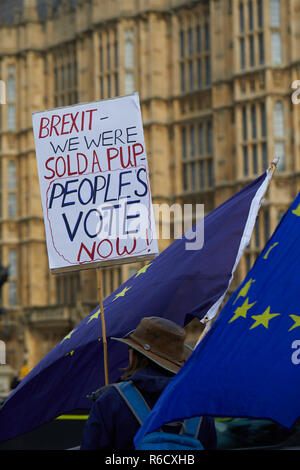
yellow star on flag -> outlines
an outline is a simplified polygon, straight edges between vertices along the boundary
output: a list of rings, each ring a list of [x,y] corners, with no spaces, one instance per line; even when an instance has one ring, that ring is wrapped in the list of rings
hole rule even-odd
[[[291,212],[297,216],[300,216],[300,203],[297,208]]]
[[[287,331],[292,331],[294,329],[298,327],[300,327],[300,316],[296,315],[289,315],[292,319],[294,321],[294,325]]]
[[[71,351],[65,354],[65,357],[69,355],[72,356],[73,356],[73,355],[75,351],[73,350],[71,350]]]
[[[254,279],[250,279],[241,290],[233,303],[233,306],[239,298],[240,297],[246,297],[251,286],[255,281]]]
[[[99,308],[94,314],[90,316],[89,321],[88,319],[87,324],[93,320],[94,319],[98,319],[100,315],[101,312]]]
[[[268,250],[264,256],[263,259],[268,259],[268,257],[270,253],[273,249],[273,248],[279,244],[278,242],[277,242],[273,244]]]
[[[140,269],[136,274],[135,277],[137,277],[141,274],[145,273],[147,269],[151,266],[152,263],[149,263],[147,264]]]
[[[267,329],[269,325],[269,321],[273,318],[280,315],[279,313],[271,314],[270,311],[270,306],[267,306],[269,307],[265,310],[263,314],[259,315],[255,315],[250,318],[253,318],[255,320],[254,324],[249,328],[252,329],[260,325],[262,325]]]
[[[121,297],[125,296],[126,292],[132,288],[130,287],[125,287],[121,292],[117,294],[113,300],[114,301],[120,297]]]
[[[229,323],[233,322],[235,320],[240,317],[246,318],[249,309],[251,309],[256,302],[249,304],[249,298],[247,297],[242,306],[238,307],[235,311],[235,315],[229,320]]]
[[[73,329],[70,333],[63,338],[61,342],[63,342],[68,339],[70,339],[72,335],[76,330],[77,329]]]

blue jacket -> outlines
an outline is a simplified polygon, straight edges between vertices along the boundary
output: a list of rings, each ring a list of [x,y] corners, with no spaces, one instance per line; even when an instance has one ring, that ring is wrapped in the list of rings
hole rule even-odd
[[[82,450],[92,449],[111,450],[134,450],[133,439],[139,428],[139,423],[118,392],[114,387],[108,386],[103,389],[103,393],[95,400],[91,408],[90,413],[84,429],[81,445]],[[170,375],[162,369],[149,367],[138,371],[129,378],[142,394],[151,409],[158,398],[173,376]],[[208,417],[204,417],[200,429],[198,437],[205,449],[216,449],[216,433],[213,419]]]

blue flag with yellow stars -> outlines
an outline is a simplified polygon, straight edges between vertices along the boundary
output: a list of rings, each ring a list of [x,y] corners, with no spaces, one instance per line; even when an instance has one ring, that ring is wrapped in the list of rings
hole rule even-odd
[[[103,302],[106,328],[109,383],[115,382],[122,374],[122,369],[128,365],[128,351],[125,345],[110,338],[122,337],[135,328],[143,317],[158,316],[172,320],[182,327],[195,317],[202,318],[208,314],[213,315],[227,290],[235,268],[251,235],[261,200],[272,174],[267,170],[265,173],[230,198],[204,218],[204,246],[200,249],[187,249],[187,242],[191,244],[191,233],[176,240],[154,260],[144,266]],[[72,329],[30,372],[8,398],[0,411],[0,441],[6,440],[26,432],[63,414],[77,409],[88,410],[92,404],[86,396],[104,385],[104,365],[100,311],[98,306],[78,325]]]
[[[136,446],[143,436],[169,422],[189,417],[202,415],[259,418],[270,419],[289,429],[300,416],[300,304],[299,300],[300,288],[300,193],[280,223],[270,240],[241,285],[230,298],[211,329],[193,352],[188,360],[164,391],[135,438]]]

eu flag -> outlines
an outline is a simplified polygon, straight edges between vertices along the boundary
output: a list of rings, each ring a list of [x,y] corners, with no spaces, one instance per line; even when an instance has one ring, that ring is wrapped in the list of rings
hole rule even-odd
[[[128,364],[128,351],[125,345],[110,339],[110,337],[122,337],[137,326],[143,316],[159,316],[172,320],[183,327],[194,317],[202,318],[208,313],[213,315],[227,290],[237,263],[250,238],[262,197],[267,187],[271,174],[267,171],[208,215],[204,221],[205,242],[202,249],[186,249],[186,243],[192,243],[185,235],[173,243],[153,261],[142,268],[104,301],[104,310],[106,327],[109,377],[110,383],[116,381],[122,373],[121,369]],[[90,409],[90,403],[86,396],[104,384],[104,371],[101,324],[99,307],[63,338],[22,381],[9,397],[0,411],[0,442],[24,433],[64,413],[79,409]]]
[[[136,444],[146,434],[165,423],[184,418],[203,415],[260,418],[271,419],[286,427],[291,427],[300,415],[299,391],[300,387],[300,300],[300,192],[259,257],[241,285],[229,299],[210,331],[199,344],[188,360],[163,393],[135,438]]]

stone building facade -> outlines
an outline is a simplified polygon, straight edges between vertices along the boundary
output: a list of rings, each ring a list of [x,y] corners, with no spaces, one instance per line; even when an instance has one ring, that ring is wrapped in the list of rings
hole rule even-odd
[[[138,91],[140,96],[153,199],[153,203],[203,203],[207,213],[264,171],[275,154],[281,158],[278,169],[265,198],[250,245],[241,261],[234,283],[240,283],[285,211],[300,189],[300,107],[292,103],[292,83],[300,77],[300,0],[0,0],[0,79],[5,85],[5,103],[0,105],[0,258],[3,265],[10,267],[10,279],[2,290],[2,305],[7,311],[0,316],[0,337],[7,343],[7,362],[17,370],[25,360],[32,367],[82,318],[97,304],[96,275],[91,271],[82,271],[66,275],[53,275],[49,273],[31,119],[32,112],[80,102],[99,100]],[[108,295],[130,276],[140,266],[127,265],[119,268],[106,269],[104,275],[104,294]],[[164,249],[172,240],[160,240],[160,250]]]

